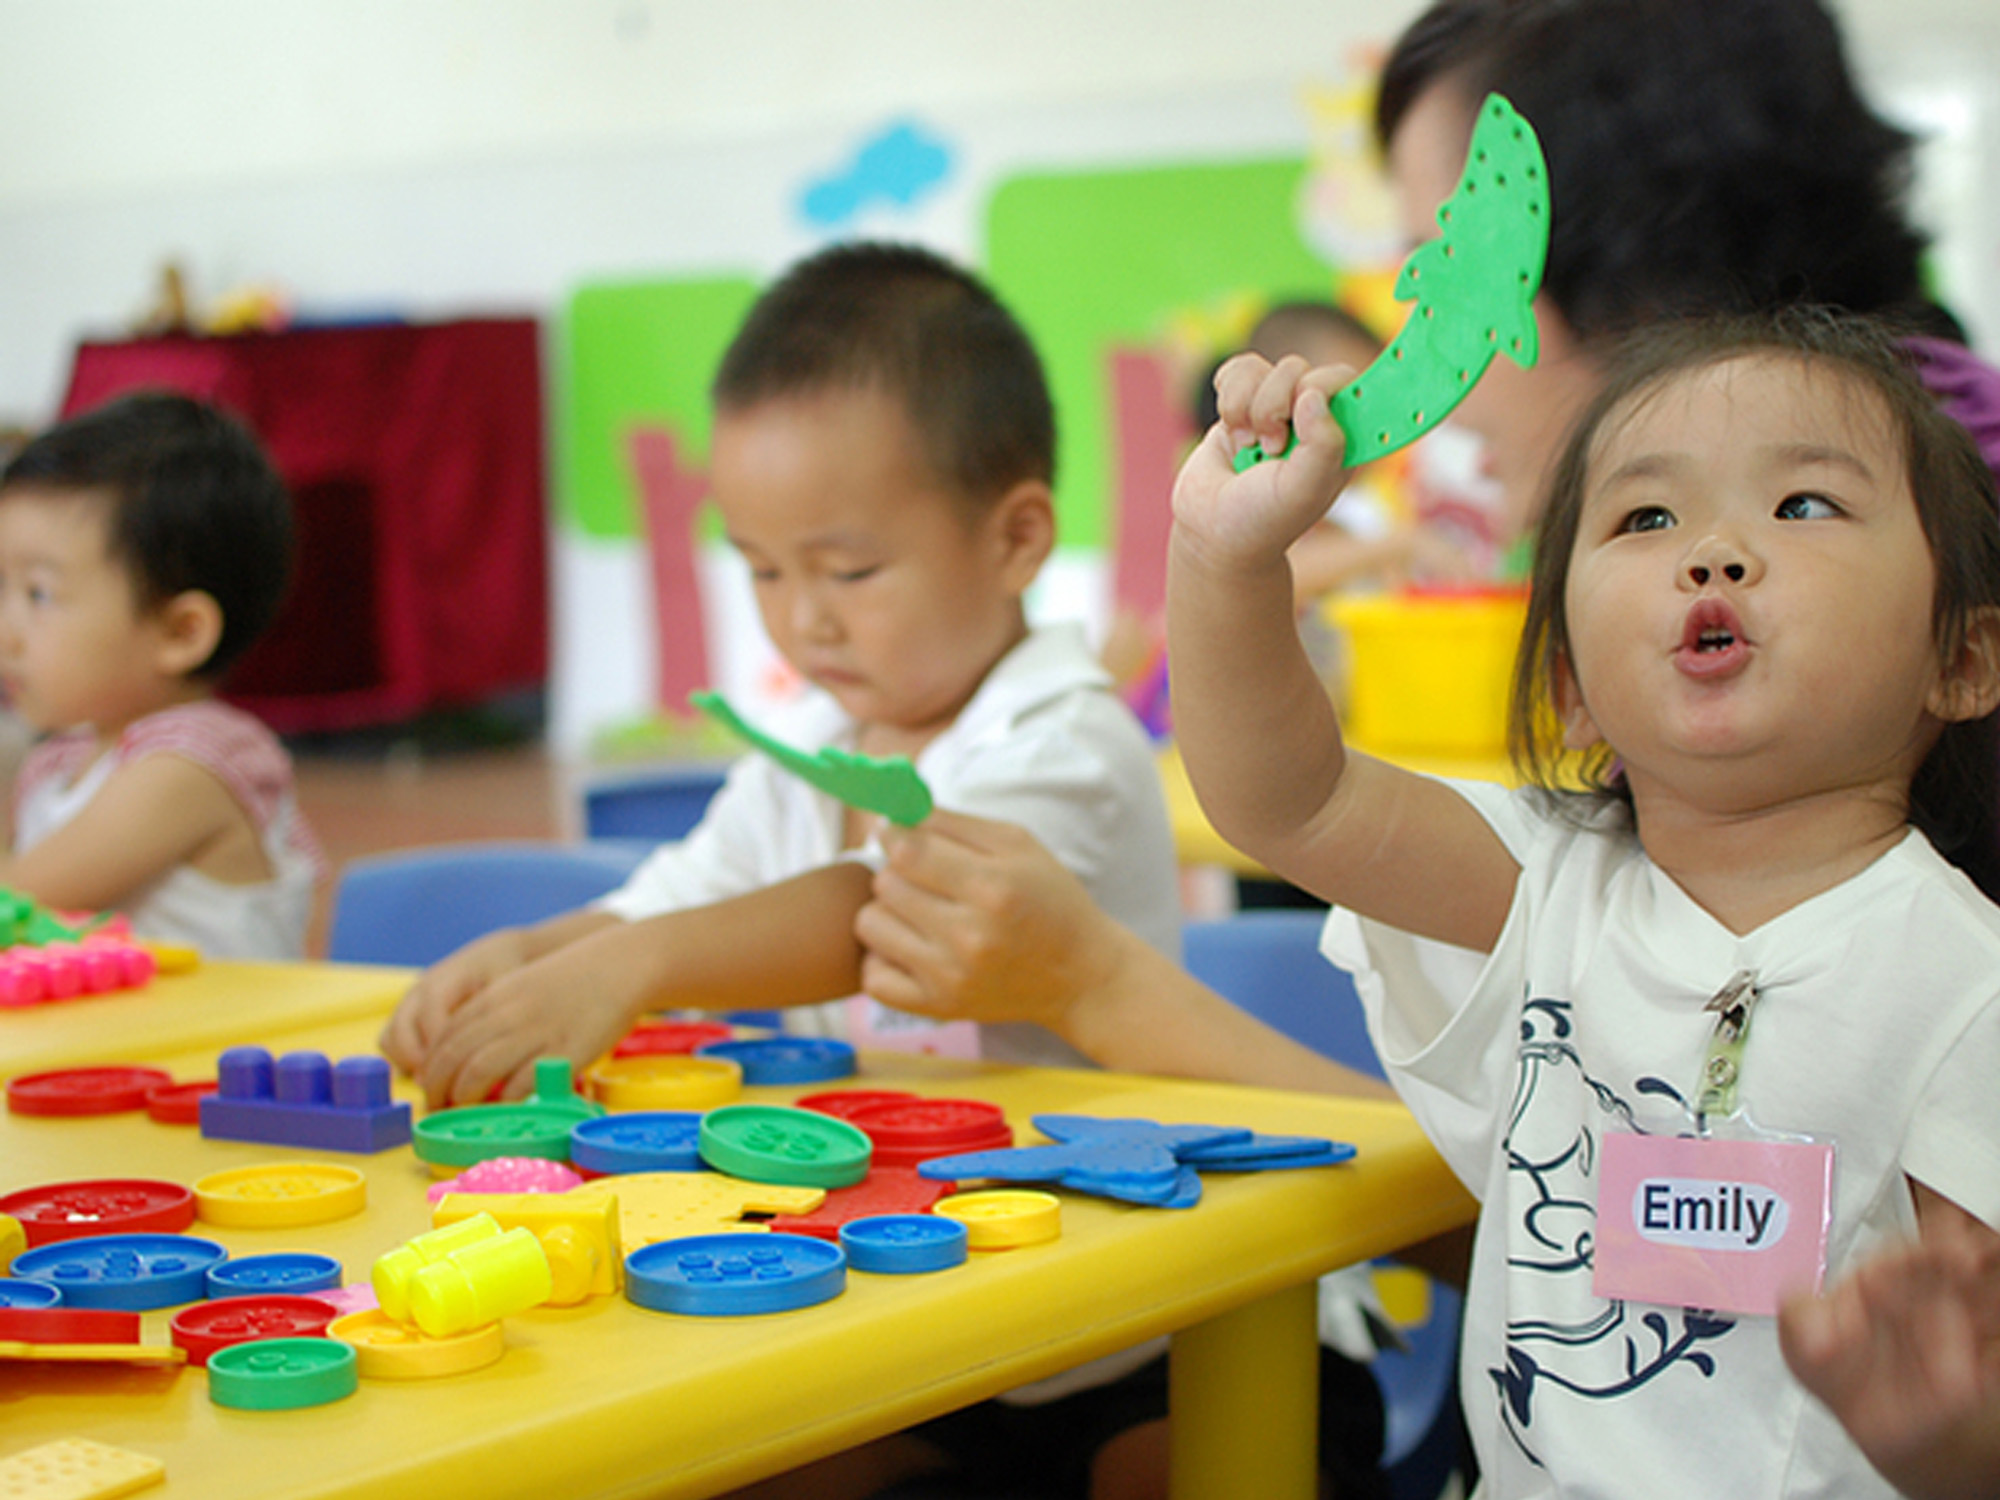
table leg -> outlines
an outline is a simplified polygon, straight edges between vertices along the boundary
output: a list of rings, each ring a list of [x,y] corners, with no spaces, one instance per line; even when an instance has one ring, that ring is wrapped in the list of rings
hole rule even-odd
[[[1309,1281],[1180,1332],[1170,1341],[1171,1500],[1220,1500],[1256,1494],[1262,1500],[1312,1500],[1316,1492],[1318,1380],[1316,1283]]]

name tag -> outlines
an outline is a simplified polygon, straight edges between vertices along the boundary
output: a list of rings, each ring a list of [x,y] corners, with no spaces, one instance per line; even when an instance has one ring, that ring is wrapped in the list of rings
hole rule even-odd
[[[979,1025],[963,1021],[940,1022],[887,1007],[866,996],[852,996],[847,1002],[848,1040],[858,1048],[977,1060],[981,1056]]]
[[[1825,1271],[1834,1149],[1830,1143],[1648,1136],[1619,1132],[1602,1138],[1592,1290],[1602,1297],[1752,1315],[1774,1315],[1782,1296],[1819,1288]]]

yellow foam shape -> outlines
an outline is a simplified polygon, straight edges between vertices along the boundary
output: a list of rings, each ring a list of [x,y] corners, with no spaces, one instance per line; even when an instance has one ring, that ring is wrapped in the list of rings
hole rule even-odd
[[[176,1346],[127,1343],[47,1343],[28,1341],[0,1340],[0,1360],[101,1363],[177,1364],[185,1361],[185,1351]],[[0,1486],[0,1500],[11,1493]]]
[[[611,1196],[618,1204],[621,1241],[627,1252],[662,1240],[726,1231],[764,1232],[764,1225],[744,1222],[744,1215],[807,1214],[825,1200],[825,1189],[756,1183],[715,1172],[683,1173],[619,1174],[589,1182],[562,1195],[576,1202]]]
[[[25,1450],[0,1460],[0,1497],[12,1500],[104,1500],[127,1495],[165,1480],[165,1465],[161,1459],[85,1439],[62,1439]]]
[[[623,1270],[618,1203],[615,1195],[597,1194],[579,1201],[570,1194],[453,1194],[447,1194],[433,1209],[433,1224],[442,1227],[483,1213],[492,1217],[503,1229],[526,1228],[540,1240],[549,1263],[553,1288],[547,1300],[557,1306],[574,1306],[595,1295],[615,1295],[621,1287]]]

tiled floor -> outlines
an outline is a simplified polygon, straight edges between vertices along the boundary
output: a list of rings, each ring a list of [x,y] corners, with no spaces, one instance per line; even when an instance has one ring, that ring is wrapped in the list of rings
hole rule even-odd
[[[408,743],[395,743],[375,752],[299,753],[295,760],[300,805],[324,845],[337,882],[339,868],[357,856],[429,844],[482,839],[552,838],[563,836],[569,826],[564,794],[569,782],[553,759],[537,746],[428,752]],[[326,918],[332,898],[332,882],[323,890],[308,943],[309,954],[322,954]]]

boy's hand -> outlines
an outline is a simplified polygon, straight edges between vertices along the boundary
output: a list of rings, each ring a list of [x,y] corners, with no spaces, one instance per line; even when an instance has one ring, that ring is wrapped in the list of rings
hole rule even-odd
[[[1115,963],[1114,928],[1081,884],[1032,834],[1015,825],[940,810],[918,828],[884,830],[885,861],[874,877],[874,899],[856,916],[855,933],[867,950],[862,969],[863,989],[885,1005],[942,1020],[1039,1023],[1062,1035],[1068,1009],[1099,987]]]
[[[400,1071],[417,1076],[458,1008],[492,983],[529,962],[526,933],[515,929],[502,929],[469,943],[425,970],[397,1007],[378,1038],[381,1051]]]
[[[1280,555],[1325,514],[1345,482],[1345,439],[1329,408],[1330,395],[1353,378],[1345,365],[1309,370],[1302,358],[1290,355],[1273,366],[1252,353],[1231,358],[1215,375],[1220,418],[1185,462],[1176,483],[1172,504],[1176,526],[1221,558],[1256,563]],[[1272,457],[1239,475],[1233,465],[1238,450],[1258,442]],[[1284,459],[1277,459],[1296,432],[1298,444]]]
[[[1873,1257],[1822,1296],[1795,1298],[1781,1310],[1778,1332],[1786,1361],[1801,1383],[1833,1412],[1869,1460],[1900,1488],[1911,1494],[1991,1493],[1996,1480],[1993,1417],[2000,1409],[2000,1236],[1948,1204],[1949,1213],[1925,1215],[1922,1239]]]
[[[579,1070],[603,1056],[628,1029],[634,1009],[624,987],[593,963],[588,944],[577,944],[497,975],[453,1007],[416,1071],[430,1108],[485,1102],[499,1089],[504,1098],[522,1098],[532,1087],[535,1061],[545,1057],[565,1057]]]

